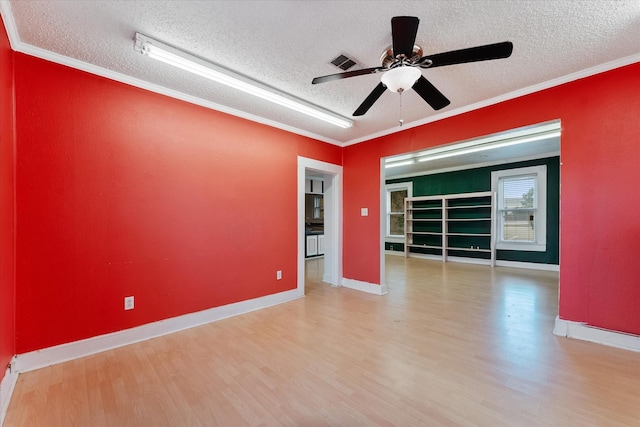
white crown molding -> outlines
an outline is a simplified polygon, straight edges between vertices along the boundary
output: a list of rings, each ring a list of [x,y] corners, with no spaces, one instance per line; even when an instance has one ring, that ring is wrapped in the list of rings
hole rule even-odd
[[[17,355],[13,364],[15,372],[22,373],[64,362],[131,344],[194,327],[279,304],[304,297],[304,292],[296,289],[279,293],[192,313],[154,322],[125,330],[89,338]]]
[[[13,49],[19,52],[86,72],[166,96],[227,114],[303,136],[340,146],[342,142],[291,126],[242,111],[224,106],[207,100],[135,78],[91,64],[23,43],[19,43],[18,49]]]
[[[20,41],[16,25],[13,16],[10,4],[8,0],[0,0],[0,11],[9,40],[12,49],[15,51],[20,43]]]
[[[640,54],[636,54],[605,63],[521,89],[486,100],[455,109],[420,120],[404,124],[401,130],[397,128],[392,128],[343,142],[288,125],[228,107],[190,95],[147,82],[52,52],[24,43],[20,39],[8,0],[0,0],[0,9],[7,31],[12,49],[16,51],[127,84],[217,111],[314,139],[341,147],[345,147],[414,128],[516,98],[580,79],[635,63],[640,61]]]
[[[553,333],[558,336],[577,339],[581,340],[623,349],[640,352],[640,336],[613,331],[590,326],[584,323],[565,320],[556,317]]]
[[[455,109],[420,120],[404,124],[401,131],[395,128],[382,131],[348,141],[342,144],[343,147],[367,141],[373,139],[408,130],[413,128],[445,119],[513,99],[537,92],[553,87],[598,74],[618,68],[638,62],[640,62],[640,54],[632,55],[572,73],[502,95],[479,102]]]
[[[129,76],[53,52],[22,42],[19,37],[8,0],[0,0],[0,11],[6,27],[12,50],[25,54],[106,78],[193,104],[258,123],[310,138],[322,141],[333,145],[342,146],[342,142],[330,138],[259,116],[225,106],[155,84],[151,83]]]

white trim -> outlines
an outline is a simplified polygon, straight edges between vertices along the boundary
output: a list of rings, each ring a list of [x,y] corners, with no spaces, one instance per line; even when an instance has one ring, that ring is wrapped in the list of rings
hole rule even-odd
[[[417,121],[403,124],[402,130],[398,130],[398,127],[392,128],[347,141],[341,145],[344,147],[371,140],[384,136],[408,130],[412,128],[435,122],[506,101],[524,96],[584,78],[636,63],[640,61],[640,54],[634,54],[629,56],[601,64],[534,85],[513,91],[509,93],[458,108],[446,111],[442,113],[433,115]]]
[[[397,191],[405,189],[407,190],[407,197],[413,197],[413,181],[406,181],[402,182],[394,183],[384,185],[384,201],[383,199],[384,207],[383,212],[385,217],[384,234],[385,240],[389,240],[398,239],[399,242],[404,242],[404,235],[392,235],[388,234],[390,226],[390,193],[393,191]],[[402,212],[404,215],[404,208]]]
[[[538,165],[536,166],[491,171],[491,188],[493,193],[497,195],[495,203],[495,208],[496,216],[495,227],[496,249],[501,250],[529,251],[546,252],[547,246],[546,242],[547,232],[547,165]],[[536,215],[538,218],[535,229],[535,242],[513,242],[500,240],[502,221],[499,214],[503,200],[501,191],[500,180],[507,177],[517,177],[523,175],[531,175],[535,176],[535,191]]]
[[[404,237],[386,236],[385,237],[385,243],[389,243],[393,244],[397,243],[400,244],[404,244],[405,240]]]
[[[536,263],[530,262],[509,261],[505,260],[496,260],[496,266],[503,267],[517,268],[537,270],[546,271],[550,271],[559,272],[559,265],[555,264]]]
[[[21,373],[64,362],[168,334],[268,307],[301,298],[305,295],[297,289],[278,293],[179,316],[120,331],[30,352],[17,355],[14,362],[15,372]]]
[[[386,284],[380,285],[361,281],[352,279],[342,278],[342,286],[346,288],[352,289],[369,293],[379,295],[386,295],[388,292]]]
[[[633,351],[640,352],[640,336],[631,334],[608,330],[590,326],[584,323],[565,320],[556,317],[553,331],[554,335],[582,340],[609,346]]]
[[[559,272],[559,266],[554,264],[548,264],[524,262],[500,260],[496,260],[496,267],[502,267],[515,268],[535,270]],[[452,257],[448,256],[446,261],[470,264],[485,265],[490,266],[491,264],[489,259],[472,258],[462,257]],[[441,261],[443,256],[437,255],[410,253],[409,257],[412,258],[424,259]],[[385,251],[385,254],[394,255],[396,254],[391,251]],[[403,254],[401,251],[397,254]]]
[[[409,253],[408,258],[414,258],[432,260],[438,261],[442,261],[442,255],[425,254],[410,252]]]
[[[68,57],[24,43],[18,42],[13,49],[18,52],[93,74],[166,96],[227,114],[245,119],[289,132],[336,145],[341,147],[341,142],[328,137],[311,132],[229,107],[172,89],[148,82],[92,64]]]
[[[640,61],[640,54],[635,54],[588,68],[486,100],[436,114],[417,121],[403,124],[402,131],[396,127],[342,142],[274,121],[233,109],[211,102],[139,80],[128,76],[33,46],[21,41],[15,23],[8,0],[0,0],[0,9],[10,41],[13,50],[108,78],[208,108],[284,130],[339,146],[345,147],[395,133],[462,114],[540,91],[635,63]]]
[[[298,200],[297,226],[298,232],[298,270],[297,289],[304,294],[305,272],[305,245],[306,241],[305,230],[305,187],[307,172],[321,173],[325,184],[324,192],[325,222],[325,234],[324,268],[323,281],[334,286],[340,286],[342,274],[342,166],[313,159],[298,156],[298,184],[297,188]]]
[[[13,371],[10,366],[6,371],[0,383],[0,426],[2,425],[11,399],[14,388],[18,378],[18,374],[14,369]]]
[[[10,4],[8,0],[0,0],[0,11],[9,40],[11,48],[16,52],[18,47],[21,43]]]
[[[404,251],[400,251],[392,250],[394,251],[389,250],[385,250],[384,253],[386,255],[403,256],[404,258]]]

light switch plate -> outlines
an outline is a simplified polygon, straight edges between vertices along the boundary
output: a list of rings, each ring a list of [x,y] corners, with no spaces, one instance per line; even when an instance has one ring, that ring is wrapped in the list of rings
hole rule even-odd
[[[361,208],[361,216],[368,216],[368,208]]]

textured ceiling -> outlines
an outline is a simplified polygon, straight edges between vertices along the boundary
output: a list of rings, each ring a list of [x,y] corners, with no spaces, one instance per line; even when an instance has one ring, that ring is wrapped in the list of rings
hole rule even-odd
[[[365,116],[356,118],[353,128],[344,130],[241,93],[142,56],[133,50],[133,36],[138,32],[197,55],[278,89],[345,116],[349,117],[379,81],[380,73],[311,86],[312,77],[339,72],[329,61],[342,52],[354,59],[360,67],[378,66],[381,54],[391,43],[390,18],[399,15],[411,15],[421,18],[416,42],[428,54],[503,41],[514,42],[512,58],[422,70],[423,74],[451,100],[451,105],[436,113],[412,90],[403,95],[403,117],[406,128],[608,68],[640,60],[640,0],[570,1],[566,0],[508,1],[460,0],[424,1],[62,1],[2,0],[4,22],[12,18],[15,25],[12,43],[17,50],[73,65],[75,60],[117,73],[126,81],[151,83],[146,87],[162,87],[193,97],[218,108],[340,145],[363,141],[375,136],[399,131],[399,96],[387,91]]]

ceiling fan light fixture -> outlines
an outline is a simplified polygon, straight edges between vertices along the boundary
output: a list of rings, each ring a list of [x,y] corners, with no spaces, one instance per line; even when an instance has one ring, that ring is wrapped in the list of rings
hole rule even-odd
[[[421,74],[420,70],[416,68],[407,66],[401,66],[392,69],[384,73],[380,81],[392,92],[401,93],[411,88],[418,79],[420,78]]]
[[[134,49],[146,56],[222,84],[307,115],[345,129],[353,126],[353,121],[276,89],[264,84],[235,73],[222,67],[143,35],[136,32]]]

